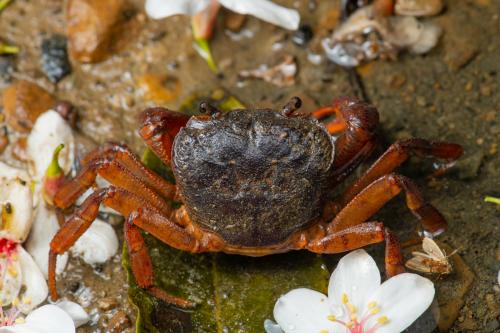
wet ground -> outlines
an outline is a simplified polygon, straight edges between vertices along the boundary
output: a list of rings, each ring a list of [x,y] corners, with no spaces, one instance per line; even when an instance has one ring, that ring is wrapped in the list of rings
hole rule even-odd
[[[441,295],[452,295],[447,312],[459,311],[448,332],[495,332],[499,330],[500,294],[497,277],[500,266],[500,207],[483,202],[485,195],[500,196],[500,161],[497,150],[500,136],[500,38],[500,1],[490,0],[447,1],[447,10],[435,19],[444,29],[444,35],[437,47],[426,56],[402,55],[398,61],[389,62],[379,61],[363,66],[357,70],[361,84],[356,84],[351,73],[324,60],[317,66],[307,60],[308,49],[292,43],[290,33],[253,19],[248,19],[241,33],[232,38],[224,29],[224,24],[221,19],[212,45],[214,56],[222,70],[224,77],[216,77],[191,47],[192,40],[188,20],[180,17],[158,21],[148,20],[142,12],[142,1],[133,1],[136,10],[125,31],[127,41],[111,58],[98,64],[84,65],[73,62],[72,74],[54,86],[40,70],[40,45],[42,38],[48,34],[65,32],[64,11],[60,0],[36,1],[16,0],[0,16],[0,38],[21,47],[21,53],[11,61],[14,67],[11,80],[28,79],[36,82],[61,99],[66,99],[77,105],[81,117],[79,127],[87,147],[109,140],[124,140],[138,151],[144,148],[136,133],[136,116],[145,106],[156,105],[139,86],[144,75],[160,73],[181,84],[179,96],[165,105],[176,110],[184,99],[192,94],[223,87],[249,106],[263,106],[281,107],[292,94],[304,98],[304,108],[310,110],[329,103],[334,96],[359,94],[362,86],[367,98],[378,107],[381,117],[382,145],[386,147],[395,140],[412,136],[457,142],[464,146],[465,154],[455,170],[440,178],[427,178],[427,165],[419,162],[405,166],[400,171],[416,180],[426,197],[443,212],[450,224],[449,230],[439,238],[450,249],[459,249],[458,255],[463,260],[451,282],[445,277],[436,279]],[[82,300],[92,294],[91,299],[84,305],[89,312],[95,313],[96,324],[79,329],[79,333],[105,331],[108,320],[116,311],[125,310],[133,320],[133,313],[127,304],[125,275],[118,258],[95,270],[76,260],[72,261],[64,282],[65,294]],[[296,57],[299,68],[295,86],[282,88],[260,81],[241,81],[237,74],[240,70],[257,68],[261,64],[275,65],[288,53]],[[275,1],[299,8],[304,22],[323,29],[334,24],[338,11],[338,1],[315,1],[317,9],[310,10],[312,1]],[[403,200],[398,199],[387,206],[379,215],[404,241],[415,237],[415,221],[405,208]],[[0,93],[9,84],[7,79],[0,82]],[[319,50],[314,40],[310,45],[314,52]],[[376,254],[383,248],[373,247]],[[113,304],[102,304],[102,298]],[[120,231],[120,221],[115,226]]]

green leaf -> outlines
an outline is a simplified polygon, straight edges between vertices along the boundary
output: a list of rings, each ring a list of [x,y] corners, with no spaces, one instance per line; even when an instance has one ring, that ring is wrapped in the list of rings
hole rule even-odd
[[[218,69],[216,64],[214,60],[210,49],[210,45],[208,40],[202,38],[199,38],[195,39],[194,44],[195,49],[198,53],[207,63],[211,71],[215,73],[218,73]]]
[[[0,0],[0,12],[6,8],[9,4],[12,1],[10,0]]]
[[[294,288],[305,287],[326,293],[329,276],[322,256],[304,252],[298,252],[255,258],[218,253],[214,254],[192,254],[173,249],[149,235],[144,235],[154,266],[156,285],[173,295],[187,299],[197,304],[194,310],[178,310],[152,297],[137,286],[129,265],[127,252],[125,247],[123,253],[123,264],[129,273],[129,298],[138,310],[137,333],[180,332],[213,332],[217,333],[234,332],[248,333],[263,332],[264,319],[271,318],[274,305],[279,296]],[[239,101],[222,90],[216,90],[209,96],[222,110],[244,107]],[[145,164],[159,174],[170,177],[172,171],[156,157],[151,151],[147,150],[142,157]],[[193,115],[198,97],[191,97],[183,106],[183,111]],[[230,98],[234,103],[224,103]]]

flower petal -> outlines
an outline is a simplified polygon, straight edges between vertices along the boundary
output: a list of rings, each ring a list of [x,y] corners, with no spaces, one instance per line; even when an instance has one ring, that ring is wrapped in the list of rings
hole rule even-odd
[[[59,155],[59,163],[66,174],[70,170],[74,160],[74,151],[75,147],[74,136],[70,126],[56,111],[49,110],[38,117],[30,134],[27,141],[27,151],[33,163],[31,171],[34,179],[39,181],[43,178],[44,174],[52,159],[53,152],[57,146],[62,143],[66,146]]]
[[[274,309],[274,318],[285,333],[304,333],[319,332],[325,330],[329,333],[343,331],[342,326],[327,319],[330,314],[328,300],[324,294],[305,288],[295,289],[280,297],[276,303]]]
[[[42,199],[36,210],[32,229],[29,237],[25,245],[26,250],[29,252],[43,273],[45,277],[47,277],[48,271],[48,258],[50,241],[59,229],[59,224],[54,210],[47,207],[44,201]],[[64,271],[68,260],[68,254],[67,253],[58,256],[56,271],[59,274]]]
[[[78,240],[71,249],[71,252],[75,255],[82,257],[85,262],[89,264],[103,263],[105,262],[117,253],[118,247],[118,239],[114,230],[109,224],[99,219],[96,219],[89,228]]]
[[[148,16],[154,19],[160,19],[171,16],[180,14],[192,16],[201,11],[205,9],[209,4],[211,0],[146,0],[145,5],[145,10]]]
[[[0,237],[9,239],[18,242],[23,242],[27,238],[31,228],[33,220],[33,196],[29,184],[25,181],[18,178],[10,179],[0,178],[0,211],[2,215],[2,223],[0,223]],[[11,208],[7,209],[7,204]]]
[[[372,257],[364,250],[361,249],[349,253],[340,260],[330,279],[328,291],[330,304],[340,311],[342,303],[343,294],[347,295],[350,303],[356,307],[360,312],[366,304],[367,297],[376,289],[380,286],[381,280],[380,273],[376,264]],[[343,313],[334,313],[334,315],[341,317]]]
[[[57,306],[65,311],[72,319],[74,323],[77,328],[87,323],[90,319],[90,317],[83,308],[78,304],[74,302],[68,301],[61,301],[56,303]]]
[[[29,183],[30,179],[30,178],[27,172],[23,169],[21,169],[14,167],[2,162],[0,162],[0,177],[11,179],[19,178]]]
[[[242,14],[246,14],[254,16],[264,21],[290,30],[294,30],[298,29],[300,21],[300,15],[297,10],[291,9],[277,5],[271,1],[265,0],[219,0],[219,3],[232,11]]]
[[[264,329],[266,333],[284,333],[280,326],[276,323],[273,321],[269,319],[266,319],[264,322]]]
[[[388,321],[377,329],[376,333],[388,333],[401,332],[411,325],[417,319],[422,315],[432,302],[434,297],[435,291],[433,283],[428,279],[416,274],[408,273],[403,273],[391,278],[383,283],[368,299],[369,302],[374,301],[380,306],[380,312],[377,317],[372,319],[370,324],[374,325],[376,318],[383,316],[387,317]]]
[[[30,313],[26,318],[26,323],[13,326],[0,328],[0,333],[53,333],[57,332],[66,333],[75,333],[75,327],[72,319],[65,311],[54,305],[45,305]]]
[[[25,290],[21,297],[21,301],[18,307],[24,314],[28,313],[46,299],[48,294],[48,287],[44,276],[30,255],[21,247],[19,247],[19,261],[21,265],[22,277],[22,283],[25,288]]]
[[[19,261],[12,258],[8,258],[3,256],[0,256],[0,303],[4,306],[11,304],[13,300],[17,297],[22,286],[22,274],[21,265]],[[17,253],[22,246],[17,245]]]

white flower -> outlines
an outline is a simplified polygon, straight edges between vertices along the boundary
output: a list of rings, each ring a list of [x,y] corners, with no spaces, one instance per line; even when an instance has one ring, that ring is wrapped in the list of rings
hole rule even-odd
[[[51,240],[60,228],[56,214],[54,210],[46,205],[43,200],[39,200],[39,204],[36,210],[35,216],[31,233],[26,243],[26,248],[40,268],[46,279],[48,275],[48,257]],[[62,255],[59,255],[57,261],[56,273],[59,274],[63,272],[68,261],[68,252]]]
[[[71,126],[55,111],[49,110],[38,117],[28,137],[27,144],[27,151],[32,163],[30,170],[33,179],[37,181],[41,181],[52,159],[53,153],[57,146],[64,143],[65,147],[59,155],[59,163],[64,172],[68,173],[71,169],[74,159],[75,141]]]
[[[27,181],[18,177],[23,175],[23,171],[3,164],[0,169],[0,206],[1,215],[0,232],[0,303],[4,305],[15,304],[19,311],[26,313],[46,299],[48,292],[47,284],[44,277],[30,255],[22,248],[21,244],[27,237],[33,221],[33,206],[32,193]]]
[[[82,312],[86,314],[85,312],[78,304],[70,302],[65,302],[65,304],[49,305],[45,305],[31,312],[25,319],[17,318],[16,313],[10,313],[6,316],[5,321],[0,321],[0,333],[74,333],[75,329],[82,320]],[[88,320],[88,314],[87,318],[86,323]]]
[[[242,14],[254,16],[269,23],[280,26],[286,29],[295,30],[298,28],[300,21],[300,14],[295,10],[287,8],[277,5],[270,1],[266,0],[216,0],[223,6],[232,11]],[[155,19],[161,19],[170,16],[181,14],[193,16],[207,8],[210,4],[211,0],[146,0],[145,6],[146,12],[149,16]]]
[[[282,296],[277,302],[274,309],[274,316],[282,331],[289,333],[389,333],[396,333],[401,332],[411,325],[429,307],[433,300],[435,292],[433,284],[429,279],[410,273],[403,273],[389,279],[381,284],[380,273],[374,260],[363,250],[357,250],[344,256],[331,276],[328,291],[328,296],[313,290],[303,288],[293,290]],[[268,333],[276,333],[278,327],[266,320],[265,326]]]
[[[119,245],[118,239],[114,230],[109,224],[99,219],[96,219],[89,228],[78,240],[71,249],[72,253],[81,257],[86,263],[91,264],[104,263],[117,253]]]

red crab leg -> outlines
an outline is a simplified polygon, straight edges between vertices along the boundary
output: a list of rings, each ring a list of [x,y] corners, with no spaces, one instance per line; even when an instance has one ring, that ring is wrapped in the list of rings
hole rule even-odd
[[[125,190],[109,186],[111,187],[99,189],[92,193],[65,223],[58,231],[51,241],[49,256],[49,287],[53,300],[58,298],[55,281],[56,256],[67,251],[89,227],[96,218],[100,204],[103,203],[117,211],[124,216],[128,217],[132,213],[136,211],[139,215],[134,221],[137,225],[150,233],[154,236],[171,246],[178,249],[189,251],[197,246],[196,240],[184,229],[149,205],[146,199],[141,198]]]
[[[141,113],[140,117],[141,127],[139,131],[140,135],[157,156],[166,164],[170,166],[171,164],[172,148],[175,137],[181,128],[185,126],[190,117],[181,113],[168,110],[160,107],[151,108]]]
[[[369,169],[346,190],[342,196],[342,201],[344,204],[348,202],[359,192],[375,180],[391,172],[413,155],[429,158],[432,157],[445,160],[447,163],[440,169],[443,171],[452,166],[453,162],[461,156],[463,152],[463,148],[457,144],[441,142],[432,142],[422,139],[413,138],[410,139],[398,141],[389,147],[387,150]]]
[[[62,208],[66,208],[71,204],[86,190],[95,182],[96,175],[99,174],[115,186],[122,188],[143,198],[147,198],[149,204],[166,214],[170,214],[172,210],[169,204],[164,201],[159,195],[147,186],[134,174],[128,170],[117,160],[111,160],[99,158],[91,161],[83,167],[78,175],[73,179],[66,183],[56,195],[54,201],[57,207]]]
[[[389,174],[382,177],[373,182],[358,194],[339,212],[328,226],[329,232],[337,232],[354,225],[362,223],[372,216],[390,200],[402,191],[405,191],[407,206],[411,211],[419,220],[425,230],[435,234],[444,231],[447,226],[447,222],[438,210],[424,200],[418,188],[409,178],[395,174]]]
[[[136,191],[145,192],[142,194],[153,195],[155,198],[159,196],[155,194],[148,187],[152,189],[165,198],[170,199],[174,197],[176,189],[175,185],[169,183],[142,164],[139,160],[126,146],[114,143],[109,143],[96,149],[87,155],[83,161],[83,167],[76,177],[67,181],[61,188],[55,196],[54,201],[57,207],[66,208],[73,204],[79,196],[95,183],[96,174],[99,174],[111,182],[122,187]],[[154,201],[158,203],[158,198]]]
[[[333,135],[343,131],[346,129],[346,125],[339,110],[339,108],[331,106],[327,106],[319,109],[311,113],[311,116],[319,120],[320,120],[335,113],[336,117],[335,118],[325,123],[325,126],[328,132]]]
[[[379,243],[385,240],[386,244],[385,260],[386,272],[389,277],[399,274],[405,271],[399,242],[397,238],[389,229],[385,228],[382,223],[376,222],[366,222],[335,232],[330,232],[325,236],[319,239],[309,241],[306,247],[310,251],[318,253],[340,253],[364,247],[371,244]]]
[[[139,214],[135,213],[130,214],[124,225],[124,236],[127,246],[131,269],[137,284],[140,288],[144,289],[157,298],[163,300],[168,303],[184,308],[192,307],[195,305],[181,298],[176,297],[168,294],[161,289],[154,286],[154,279],[153,264],[143,237],[140,232],[139,228],[134,225],[134,221],[139,218]]]

